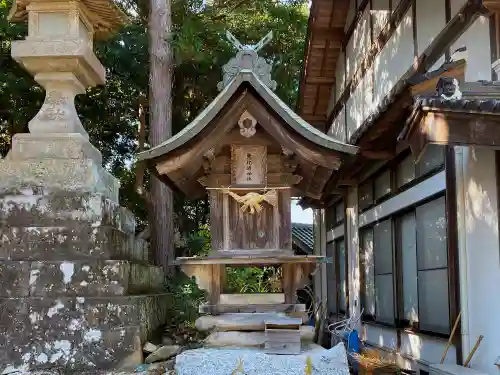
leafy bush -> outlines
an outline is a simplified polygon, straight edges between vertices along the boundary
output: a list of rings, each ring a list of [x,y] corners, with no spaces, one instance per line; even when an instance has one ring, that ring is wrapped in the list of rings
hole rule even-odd
[[[274,267],[266,267],[262,268],[252,267],[236,268],[226,267],[226,279],[225,292],[230,293],[276,293],[282,291],[281,280],[281,269]]]

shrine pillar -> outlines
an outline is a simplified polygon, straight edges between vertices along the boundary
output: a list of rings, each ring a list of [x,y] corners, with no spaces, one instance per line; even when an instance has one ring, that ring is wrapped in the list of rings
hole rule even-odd
[[[12,43],[12,57],[27,70],[46,91],[45,100],[39,112],[29,123],[30,133],[14,135],[10,152],[0,165],[0,374],[40,369],[55,368],[76,371],[127,367],[142,362],[142,344],[155,328],[161,324],[164,315],[165,295],[161,294],[164,279],[161,269],[147,265],[147,252],[143,243],[135,240],[135,220],[132,214],[118,204],[119,183],[102,165],[102,154],[92,145],[76,111],[74,97],[88,88],[105,83],[105,70],[93,52],[93,40],[116,30],[127,18],[110,0],[55,1],[51,0],[16,0],[10,15],[12,22],[28,19],[29,29],[27,39]]]

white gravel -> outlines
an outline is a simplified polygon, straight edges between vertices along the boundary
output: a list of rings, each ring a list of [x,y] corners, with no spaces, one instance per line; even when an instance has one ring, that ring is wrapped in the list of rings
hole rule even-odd
[[[199,349],[186,351],[177,356],[175,369],[177,375],[230,375],[238,366],[240,359],[243,365],[243,374],[248,375],[304,375],[307,357],[311,357],[313,368],[312,374],[317,375],[323,374],[328,375],[349,375],[346,352],[343,343],[329,350],[318,348],[309,350],[300,355],[268,355],[259,350],[246,349]]]

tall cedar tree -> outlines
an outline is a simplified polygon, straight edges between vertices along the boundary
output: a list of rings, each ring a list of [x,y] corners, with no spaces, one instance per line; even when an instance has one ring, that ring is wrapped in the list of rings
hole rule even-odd
[[[150,123],[149,140],[151,147],[159,145],[172,136],[172,90],[173,68],[172,50],[170,44],[172,28],[171,5],[170,0],[151,0],[148,27],[150,42],[149,48],[150,62],[149,93]],[[171,274],[174,270],[171,264],[175,256],[174,244],[173,197],[171,190],[153,175],[151,179],[149,219],[150,235],[150,258],[155,264],[163,267],[167,274]]]

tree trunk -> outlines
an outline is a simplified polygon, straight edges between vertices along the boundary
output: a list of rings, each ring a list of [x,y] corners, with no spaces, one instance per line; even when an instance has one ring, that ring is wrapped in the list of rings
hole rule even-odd
[[[170,0],[151,0],[149,18],[150,54],[150,96],[149,100],[150,110],[150,131],[149,140],[152,147],[161,143],[172,135],[172,99],[171,95],[172,87],[172,52],[170,46],[171,24],[171,7]],[[151,200],[149,217],[151,234],[150,239],[150,256],[155,264],[163,267],[168,275],[173,272],[172,262],[175,255],[174,245],[173,210],[173,198],[172,193],[168,187],[154,176],[152,176],[150,194]]]

